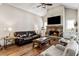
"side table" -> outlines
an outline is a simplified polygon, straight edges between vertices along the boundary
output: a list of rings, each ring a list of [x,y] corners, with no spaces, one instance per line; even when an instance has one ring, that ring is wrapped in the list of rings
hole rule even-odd
[[[4,38],[4,49],[8,48],[7,47],[7,43],[9,42],[12,42],[12,44],[16,43],[14,41],[16,37],[7,37],[9,38]]]

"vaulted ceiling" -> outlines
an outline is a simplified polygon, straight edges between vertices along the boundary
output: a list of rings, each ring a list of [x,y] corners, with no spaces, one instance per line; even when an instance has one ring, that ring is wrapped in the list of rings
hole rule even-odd
[[[13,3],[8,5],[11,5],[18,8],[25,10],[38,15],[41,16],[47,15],[46,14],[47,9],[48,9],[55,7],[60,5],[58,4],[53,4],[53,6],[47,6],[47,8],[45,9],[41,7],[37,8],[38,5],[39,7],[40,3]]]
[[[47,9],[46,9],[39,7],[41,8],[37,8],[37,6],[41,3],[10,3],[8,4],[17,8],[24,9],[22,10],[29,11],[30,12],[38,15],[41,16],[45,15],[48,8],[49,9],[50,9],[54,7],[62,5],[66,7],[65,8],[78,9],[79,7],[79,3],[51,3],[54,5],[50,6],[47,6]]]

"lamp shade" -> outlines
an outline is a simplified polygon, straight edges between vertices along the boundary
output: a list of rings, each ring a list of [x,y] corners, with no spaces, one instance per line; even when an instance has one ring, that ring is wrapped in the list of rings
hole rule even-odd
[[[11,32],[12,30],[11,26],[10,28],[9,26],[8,31]]]

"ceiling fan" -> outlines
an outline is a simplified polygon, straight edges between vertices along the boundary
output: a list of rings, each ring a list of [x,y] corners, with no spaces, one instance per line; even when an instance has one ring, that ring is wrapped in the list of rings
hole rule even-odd
[[[50,3],[40,3],[37,7],[37,8],[42,7],[42,8],[46,8],[46,6],[52,6],[54,4]]]

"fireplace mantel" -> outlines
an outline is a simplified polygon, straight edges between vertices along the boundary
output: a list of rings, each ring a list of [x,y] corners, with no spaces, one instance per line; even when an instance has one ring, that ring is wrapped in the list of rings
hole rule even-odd
[[[55,29],[63,29],[63,26],[61,25],[49,25],[48,24],[47,29],[52,29],[50,30]]]
[[[58,24],[59,25],[56,24],[54,25],[47,25],[47,27],[55,26],[59,27],[60,25],[62,27],[64,25]]]

